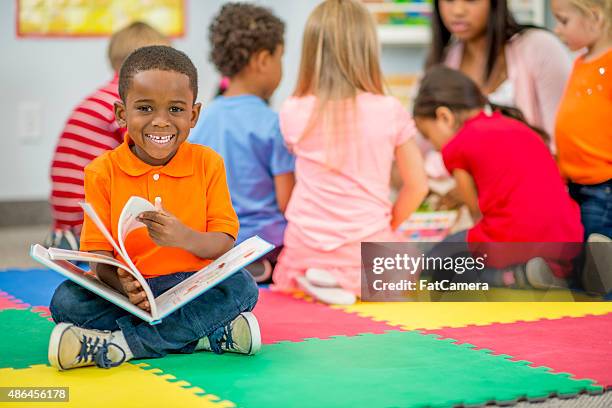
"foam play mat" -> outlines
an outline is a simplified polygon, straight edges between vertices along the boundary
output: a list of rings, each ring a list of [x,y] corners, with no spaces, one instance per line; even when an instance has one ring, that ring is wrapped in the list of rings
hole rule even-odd
[[[281,294],[262,287],[255,312],[261,326],[263,345],[260,353],[254,356],[198,352],[188,355],[170,355],[161,359],[136,360],[108,370],[91,367],[59,372],[48,365],[47,350],[49,335],[54,325],[48,314],[49,301],[61,278],[53,272],[41,269],[23,270],[0,270],[0,387],[69,387],[69,402],[14,403],[15,406],[67,407],[126,406],[170,407],[436,407],[506,405],[522,401],[535,402],[555,397],[570,398],[603,393],[612,386],[612,302],[571,302],[423,303],[417,302],[363,303],[342,307],[330,307],[298,294]]]

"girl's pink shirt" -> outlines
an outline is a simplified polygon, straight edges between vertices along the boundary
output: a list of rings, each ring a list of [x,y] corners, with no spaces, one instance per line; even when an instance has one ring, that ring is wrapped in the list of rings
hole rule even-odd
[[[415,136],[416,131],[412,118],[398,100],[389,96],[361,93],[355,98],[355,114],[347,116],[337,127],[342,130],[336,139],[335,152],[339,152],[337,157],[328,157],[326,138],[321,125],[317,124],[308,136],[301,138],[311,118],[317,100],[315,96],[293,97],[285,101],[280,111],[281,132],[289,148],[296,156],[295,174],[296,184],[285,215],[289,223],[284,241],[299,242],[315,249],[331,251],[351,242],[358,242],[363,238],[390,228],[392,204],[390,200],[390,176],[396,148]]]

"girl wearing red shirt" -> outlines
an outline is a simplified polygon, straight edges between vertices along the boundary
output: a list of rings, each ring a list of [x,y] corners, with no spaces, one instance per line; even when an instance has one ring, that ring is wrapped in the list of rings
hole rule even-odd
[[[498,270],[495,274],[488,270],[480,275],[480,279],[505,286],[521,287],[527,285],[538,288],[563,287],[572,270],[572,260],[580,245],[572,245],[569,251],[566,243],[582,243],[583,229],[577,204],[571,200],[552,155],[538,131],[521,121],[520,111],[512,110],[514,119],[492,108],[475,83],[459,71],[439,66],[431,69],[424,78],[414,106],[414,116],[417,127],[442,154],[446,168],[455,178],[462,197],[476,222],[474,227],[446,239],[453,242],[465,242],[473,250],[476,243],[488,243],[489,254],[488,265]],[[507,244],[499,246],[491,244],[501,242],[530,243],[548,243],[544,245],[526,245],[519,247]],[[491,251],[502,246],[502,251]],[[501,109],[508,115],[509,109]]]

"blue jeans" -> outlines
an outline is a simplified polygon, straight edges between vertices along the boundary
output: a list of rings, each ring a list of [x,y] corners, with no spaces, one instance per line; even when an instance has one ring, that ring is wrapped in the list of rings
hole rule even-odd
[[[63,282],[56,290],[51,301],[50,310],[55,323],[65,322],[71,323],[83,328],[114,331],[121,330],[135,358],[151,358],[162,357],[169,353],[192,353],[201,337],[208,336],[212,341],[223,336],[223,328],[241,313],[254,309],[258,299],[258,288],[250,273],[243,269],[163,319],[159,325],[151,325],[82,287],[68,280]],[[156,297],[192,275],[192,273],[177,273],[173,274],[147,279],[153,294]]]
[[[608,237],[612,237],[612,179],[603,183],[592,185],[582,185],[573,183],[569,183],[569,192],[571,196],[580,206],[582,222],[585,230],[585,242],[591,233],[597,233],[602,234]]]

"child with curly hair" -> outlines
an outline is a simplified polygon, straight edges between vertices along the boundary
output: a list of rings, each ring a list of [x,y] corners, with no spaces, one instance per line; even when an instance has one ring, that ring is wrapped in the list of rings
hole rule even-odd
[[[247,267],[259,283],[270,279],[277,255],[282,247],[286,220],[283,214],[287,205],[294,183],[294,158],[287,150],[280,132],[278,115],[266,104],[282,78],[282,66],[284,23],[268,9],[248,3],[230,3],[223,6],[209,28],[211,48],[210,58],[220,73],[229,80],[228,88],[205,109],[196,128],[190,138],[191,142],[207,145],[219,153],[225,160],[232,203],[238,215],[241,227],[237,243],[256,234],[278,247],[260,261]]]

